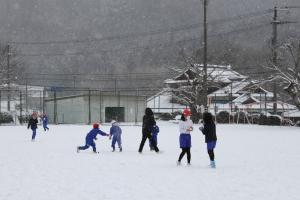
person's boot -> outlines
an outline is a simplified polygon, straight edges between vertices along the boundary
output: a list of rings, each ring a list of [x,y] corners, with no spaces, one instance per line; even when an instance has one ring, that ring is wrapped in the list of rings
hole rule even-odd
[[[210,164],[211,168],[216,168],[215,161],[211,161]]]
[[[113,148],[112,152],[115,152],[115,147],[111,147]]]
[[[122,148],[121,146],[119,151],[122,152]]]

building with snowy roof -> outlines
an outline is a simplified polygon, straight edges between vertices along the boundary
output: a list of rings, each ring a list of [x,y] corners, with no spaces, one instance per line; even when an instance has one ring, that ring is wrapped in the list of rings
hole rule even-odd
[[[208,65],[207,71],[209,84],[208,89],[208,106],[209,111],[215,113],[221,111],[226,111],[233,112],[237,111],[258,112],[273,112],[273,93],[265,89],[257,84],[257,81],[253,80],[249,80],[249,78],[233,70],[230,65],[225,66],[219,65]],[[183,71],[178,75],[171,79],[165,80],[166,89],[147,99],[147,106],[153,109],[157,113],[181,111],[189,105],[184,100],[177,97],[172,91],[172,89],[183,88],[197,80],[198,74],[196,73],[201,73],[203,66],[196,63],[196,67],[189,68]],[[277,101],[277,109],[279,113],[295,109],[295,106],[281,101]]]

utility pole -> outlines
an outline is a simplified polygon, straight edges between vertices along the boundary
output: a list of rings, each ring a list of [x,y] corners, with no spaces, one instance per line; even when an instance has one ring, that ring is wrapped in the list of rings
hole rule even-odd
[[[208,0],[203,0],[203,7],[204,11],[203,20],[203,44],[204,46],[203,51],[204,49],[203,56],[203,72],[204,70],[203,83],[203,102],[205,111],[207,111],[208,107],[207,97],[208,93],[207,76],[207,12]],[[199,91],[198,94],[199,95],[200,95]],[[197,98],[201,99],[200,97]]]
[[[7,110],[9,113],[10,109],[10,102],[11,98],[10,87],[10,54],[11,56],[10,51],[10,46],[8,43],[7,48],[7,53],[8,51],[7,56],[7,91],[8,89],[7,93],[8,91],[7,96]]]
[[[281,24],[295,23],[297,22],[289,21],[279,21],[278,18],[278,11],[287,11],[292,8],[300,8],[300,6],[295,6],[291,7],[285,6],[287,7],[281,7],[279,8],[275,6],[274,9],[274,13],[272,23],[273,28],[272,45],[272,64],[276,66],[278,66],[278,56],[277,52],[278,46],[278,41],[277,43],[278,37],[277,39],[278,31],[277,26]],[[277,90],[277,85],[275,81],[274,80],[273,87],[273,111],[275,115],[277,112],[277,97],[278,99]]]
[[[272,61],[273,65],[277,66],[278,65],[277,58],[277,25],[279,24],[278,17],[278,9],[275,5],[274,10],[274,12],[272,24],[273,28],[272,45]],[[276,114],[277,112],[277,85],[275,80],[273,83],[273,113]]]
[[[25,88],[26,86],[25,91],[25,99],[26,113],[28,113],[28,81],[27,74],[26,72],[25,82],[26,80],[26,84]]]

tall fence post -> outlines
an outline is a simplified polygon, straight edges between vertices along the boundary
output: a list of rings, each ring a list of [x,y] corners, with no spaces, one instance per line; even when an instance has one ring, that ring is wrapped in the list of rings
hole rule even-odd
[[[100,111],[99,115],[100,119],[99,119],[101,123],[102,121],[102,99],[101,90],[99,90],[99,113]]]
[[[22,111],[23,107],[22,109],[22,91],[20,91],[20,119],[19,117],[20,121],[19,119],[21,125],[23,122]]]
[[[0,112],[1,114],[1,110],[2,100],[2,93],[1,95],[2,91],[0,89]]]
[[[43,97],[42,95],[43,101],[43,105],[42,109],[43,115],[45,112],[45,89],[43,89]]]
[[[158,112],[160,112],[160,95],[162,94],[159,94],[158,99]]]
[[[267,93],[265,93],[265,113],[267,113]]]
[[[40,104],[39,109],[41,113],[43,109],[42,108],[42,91],[39,91],[40,100]]]
[[[57,96],[56,92],[56,89],[54,89],[54,124],[55,124],[59,123],[57,121],[57,101],[56,94]]]
[[[121,103],[121,93],[120,95],[121,91],[119,89],[118,94],[118,107],[120,107]]]
[[[89,88],[88,93],[88,124],[91,124],[91,91]]]
[[[139,93],[137,88],[136,93],[136,102],[135,115],[135,123],[136,125],[138,121],[137,116],[138,118],[138,102],[139,104],[138,99],[138,97]]]
[[[27,75],[26,76],[26,81],[25,94],[25,99],[26,113],[28,113],[28,88]]]

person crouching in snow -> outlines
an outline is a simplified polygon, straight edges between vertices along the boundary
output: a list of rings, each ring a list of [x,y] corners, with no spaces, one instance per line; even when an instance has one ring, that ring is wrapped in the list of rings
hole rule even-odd
[[[181,121],[179,123],[179,127],[180,135],[179,139],[180,143],[180,147],[182,150],[182,151],[177,162],[177,166],[181,164],[181,161],[184,155],[187,154],[187,164],[190,165],[191,157],[190,149],[191,147],[191,135],[190,133],[193,129],[193,123],[190,119],[190,115],[191,115],[190,111],[187,109],[185,109],[181,117]]]
[[[213,169],[214,168],[216,167],[214,157],[214,149],[216,145],[217,139],[216,131],[216,127],[214,122],[213,117],[211,113],[206,112],[203,116],[203,120],[204,126],[199,128],[205,136],[205,141],[207,144],[207,149],[210,160],[210,165]]]
[[[121,136],[122,132],[121,128],[120,128],[118,123],[114,120],[112,120],[112,127],[110,129],[110,135],[109,139],[113,138],[112,139],[112,143],[111,147],[114,149],[112,150],[114,153],[115,149],[115,144],[118,143],[119,151],[122,152]]]
[[[36,133],[37,125],[38,123],[37,116],[36,112],[35,114],[34,112],[29,120],[27,128],[29,129],[30,127],[32,131],[32,141],[35,141]]]
[[[48,118],[46,114],[44,112],[42,119],[44,131],[48,130],[49,132],[48,123]]]
[[[159,132],[160,131],[158,126],[156,125],[154,125],[152,129],[151,136],[151,141],[149,141],[150,150],[153,151],[154,149],[154,145],[157,146],[157,136]],[[151,142],[152,140],[152,144]]]
[[[93,148],[93,152],[95,153],[99,153],[96,150],[96,145],[94,141],[95,140],[97,140],[96,136],[98,135],[96,134],[99,134],[103,136],[108,136],[110,135],[104,132],[99,129],[99,124],[95,123],[94,125],[93,123],[93,129],[87,134],[86,138],[86,142],[85,146],[78,146],[77,149],[78,154],[80,150],[85,150],[89,148],[91,146]]]

